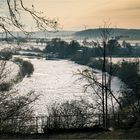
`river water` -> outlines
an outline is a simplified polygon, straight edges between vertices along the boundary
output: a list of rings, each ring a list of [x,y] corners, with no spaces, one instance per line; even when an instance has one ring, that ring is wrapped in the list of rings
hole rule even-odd
[[[47,110],[47,106],[49,106],[56,102],[60,103],[64,102],[68,100],[79,100],[81,97],[86,99],[90,98],[90,93],[85,93],[84,90],[83,86],[86,82],[84,81],[77,80],[80,78],[75,74],[80,70],[87,69],[88,67],[81,65],[75,63],[67,60],[51,60],[35,59],[31,59],[25,58],[29,61],[34,65],[35,70],[32,76],[28,78],[26,76],[22,82],[17,85],[16,84],[16,89],[18,89],[20,94],[23,94],[32,91],[34,91],[36,95],[40,95],[39,99],[34,103],[34,108],[37,114],[46,114]],[[121,87],[121,83],[119,79],[115,77],[114,76],[112,83],[112,89],[118,94]]]

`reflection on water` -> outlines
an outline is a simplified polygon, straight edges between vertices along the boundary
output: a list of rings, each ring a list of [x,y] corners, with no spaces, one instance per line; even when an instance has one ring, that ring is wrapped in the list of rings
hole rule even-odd
[[[35,70],[33,75],[29,78],[25,78],[22,82],[18,84],[16,88],[19,89],[20,93],[23,94],[32,90],[37,94],[41,95],[39,99],[35,104],[35,110],[39,113],[43,113],[43,115],[46,110],[46,105],[50,105],[55,102],[63,102],[67,100],[78,99],[79,99],[81,95],[82,97],[87,98],[89,93],[84,93],[83,86],[86,83],[83,81],[78,81],[78,76],[74,74],[78,72],[77,71],[79,68],[81,70],[87,68],[86,66],[76,64],[73,62],[66,60],[58,60],[60,61],[54,60],[53,60],[33,59],[29,59],[34,66]],[[120,88],[120,81],[116,78],[114,78],[112,88],[117,92]]]

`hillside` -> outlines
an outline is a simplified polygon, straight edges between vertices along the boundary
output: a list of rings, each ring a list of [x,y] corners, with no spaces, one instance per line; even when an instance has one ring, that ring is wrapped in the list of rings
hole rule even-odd
[[[99,28],[97,29],[90,29],[79,31],[75,32],[77,31],[65,31],[51,32],[47,31],[47,32],[40,31],[32,32],[32,33],[31,37],[34,38],[64,38],[62,39],[68,38],[66,39],[71,38],[69,39],[74,38],[100,38],[101,36],[100,32],[101,32]],[[113,29],[112,32],[112,37],[120,37],[120,39],[136,40],[140,40],[140,29],[124,29],[116,28],[118,29]],[[26,37],[22,32],[13,32],[11,33],[15,36]],[[5,37],[5,35],[0,33],[0,38]]]
[[[121,28],[117,29],[113,29],[112,27],[112,35],[111,35],[112,37],[117,36],[119,36],[121,40],[122,39],[131,39],[136,40],[134,39],[139,40],[140,38],[140,29],[119,29]],[[99,38],[101,36],[100,32],[101,34],[101,29],[88,29],[86,30],[80,31],[75,33],[75,36],[78,37],[93,38]]]

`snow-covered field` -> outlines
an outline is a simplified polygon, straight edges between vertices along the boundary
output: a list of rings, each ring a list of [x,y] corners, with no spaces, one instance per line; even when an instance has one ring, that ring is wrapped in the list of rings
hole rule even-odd
[[[66,60],[52,60],[34,59],[28,59],[34,66],[35,70],[33,74],[30,78],[26,78],[20,83],[15,87],[19,90],[19,93],[23,94],[32,90],[36,92],[34,93],[40,96],[39,100],[37,100],[34,106],[37,114],[45,114],[46,112],[46,106],[52,105],[55,102],[63,102],[67,100],[77,99],[81,98],[81,96],[84,98],[90,98],[89,93],[84,93],[83,84],[84,86],[85,82],[77,80],[78,78],[76,74],[78,69],[82,70],[88,67],[85,66],[76,64],[73,62]],[[119,89],[120,89],[121,83],[117,78],[114,78],[112,83],[113,85],[112,86],[116,93]]]
[[[0,82],[6,81],[4,82],[8,81],[8,82],[13,79],[14,79],[17,74],[19,70],[19,69],[18,65],[17,65],[11,61],[4,61],[0,60],[0,74],[1,78]],[[4,67],[4,72],[3,70]]]
[[[136,60],[140,61],[140,57],[114,57],[113,56],[112,61],[114,64],[120,63],[124,61],[133,62],[138,61]],[[92,60],[97,59],[98,61],[99,58],[98,57],[96,58],[93,57]],[[109,58],[108,57],[108,59],[109,59]]]
[[[30,43],[22,43],[18,45],[16,43],[14,44],[8,44],[4,42],[2,44],[0,41],[0,50],[7,49],[5,50],[10,50],[8,49],[13,50],[24,49],[25,50],[30,49],[30,50],[34,48],[39,48],[37,49],[43,50],[45,48],[46,44],[42,44]]]

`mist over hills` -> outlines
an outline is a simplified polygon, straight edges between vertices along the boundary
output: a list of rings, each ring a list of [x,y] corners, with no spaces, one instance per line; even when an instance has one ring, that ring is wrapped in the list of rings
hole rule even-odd
[[[87,38],[100,38],[101,36],[101,29],[97,28],[99,29],[90,29],[79,31],[66,31],[50,32],[45,32],[41,31],[31,32],[30,38],[31,37],[32,38],[49,38],[47,39],[55,38],[70,39]],[[140,40],[140,29],[124,29],[118,28],[116,29],[112,28],[112,32],[111,36],[113,37],[117,37],[116,36],[120,38],[121,39],[136,40]],[[27,37],[24,33],[20,32],[12,32],[13,35],[17,37]],[[0,34],[0,38],[5,37],[4,34]]]
[[[76,31],[38,31],[34,32],[28,32],[30,33],[28,37],[35,38],[52,38],[67,37],[74,36],[75,32]],[[20,32],[10,32],[16,37],[23,37],[23,38],[27,37],[24,33],[19,31]],[[5,37],[5,36],[4,32],[3,35],[1,32],[0,37]],[[7,37],[11,37],[13,36],[9,36]]]
[[[126,29],[116,28],[118,29],[110,28],[112,29],[111,34],[112,37],[120,37],[120,39],[132,39],[132,40],[134,39],[139,40],[140,38],[140,29]],[[75,33],[75,36],[90,38],[97,38],[101,37],[101,29],[97,28],[99,29],[89,29],[81,31]]]

